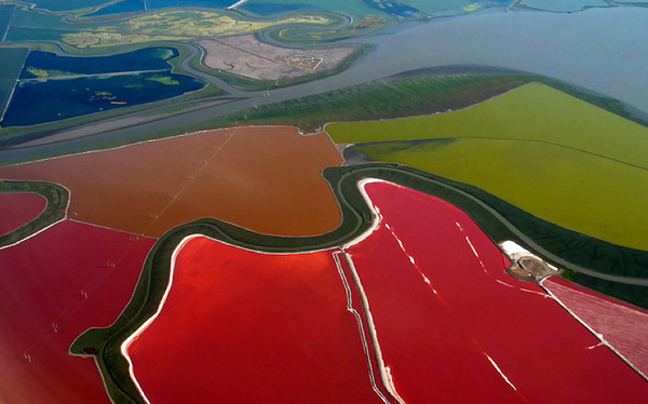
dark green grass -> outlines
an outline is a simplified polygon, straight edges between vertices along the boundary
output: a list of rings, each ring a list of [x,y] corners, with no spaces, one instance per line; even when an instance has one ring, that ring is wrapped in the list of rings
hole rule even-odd
[[[239,246],[269,252],[296,252],[340,245],[356,237],[368,228],[373,220],[372,214],[357,187],[357,181],[367,177],[382,178],[445,199],[467,212],[494,241],[513,240],[537,253],[536,244],[551,252],[542,256],[552,263],[556,257],[574,259],[580,264],[568,264],[569,273],[578,281],[578,265],[588,263],[590,268],[602,273],[625,266],[624,274],[648,278],[644,264],[633,270],[631,262],[648,263],[648,253],[614,246],[550,224],[474,187],[421,171],[393,164],[375,163],[365,165],[327,168],[323,172],[341,206],[343,219],[340,227],[324,235],[313,237],[277,237],[255,233],[215,219],[202,219],[176,227],[163,235],[154,246],[148,256],[131,301],[113,325],[107,328],[88,330],[75,341],[69,350],[75,355],[94,355],[102,372],[111,398],[116,402],[143,402],[128,373],[127,361],[120,354],[120,344],[156,312],[168,284],[171,258],[174,250],[183,238],[192,234],[201,234]],[[614,294],[647,308],[648,288],[612,283],[593,287],[598,290],[613,289]],[[615,253],[601,254],[607,247]],[[519,232],[530,238],[530,244]]]
[[[348,88],[263,106],[233,114],[207,122],[211,126],[226,126],[233,123],[271,123],[295,125],[306,131],[313,131],[331,121],[347,121],[377,119],[386,119],[404,116],[421,115],[466,107],[500,94],[527,82],[504,74],[462,74],[460,75],[428,75],[395,81],[385,80],[374,81]]]
[[[493,68],[453,66],[412,71],[346,88],[253,108],[184,127],[185,130],[197,130],[206,128],[225,127],[234,124],[284,124],[297,126],[307,132],[317,130],[327,123],[387,119],[424,115],[461,109],[476,104],[530,82],[537,82],[545,84],[623,117],[646,126],[642,119],[633,115],[617,100],[593,94],[558,81],[541,76]],[[160,134],[166,136],[182,133],[176,130]]]
[[[45,208],[41,214],[29,222],[15,230],[0,236],[0,246],[10,245],[19,241],[39,231],[56,222],[65,218],[65,212],[68,203],[69,193],[66,189],[56,184],[44,182],[26,181],[8,181],[0,180],[0,193],[30,192],[40,194],[46,199],[47,203]]]

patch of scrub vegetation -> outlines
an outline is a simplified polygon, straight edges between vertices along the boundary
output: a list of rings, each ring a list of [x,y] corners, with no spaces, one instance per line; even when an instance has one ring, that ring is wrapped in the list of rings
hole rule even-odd
[[[545,85],[537,83],[531,83],[500,96],[462,110],[435,115],[380,121],[344,123],[333,123],[326,126],[326,130],[336,143],[352,143],[424,139],[473,137],[518,140],[533,140],[546,142],[606,157],[618,161],[648,169],[648,155],[643,151],[648,150],[648,128],[628,120]]]
[[[155,75],[150,77],[146,78],[146,80],[155,81],[162,84],[167,85],[180,85],[179,81],[174,79],[170,76],[167,76]]]
[[[74,75],[74,73],[69,72],[65,71],[55,70],[49,70],[37,68],[37,67],[30,66],[25,69],[25,71],[36,78],[43,78],[56,77]]]
[[[80,49],[107,47],[154,41],[177,41],[238,35],[251,33],[275,26],[291,24],[322,25],[334,25],[339,22],[339,18],[323,13],[285,16],[281,18],[271,19],[253,19],[243,17],[239,14],[226,11],[174,10],[141,15],[125,20],[109,23],[98,24],[91,29],[78,32],[64,33],[61,38],[64,43]]]
[[[480,138],[457,138],[445,140],[407,141],[360,144],[353,148],[372,160],[401,163],[479,187],[530,213],[556,224],[613,243],[648,251],[648,240],[645,236],[645,230],[648,225],[648,196],[643,185],[648,183],[648,170],[597,155],[541,141],[527,141]]]

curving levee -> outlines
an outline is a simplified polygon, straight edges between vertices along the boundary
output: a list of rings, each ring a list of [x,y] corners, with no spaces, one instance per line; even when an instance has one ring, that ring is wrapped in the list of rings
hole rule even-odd
[[[10,181],[0,180],[0,193],[27,192],[37,193],[46,199],[46,205],[43,211],[34,219],[14,230],[10,232],[0,236],[0,247],[11,245],[35,234],[36,233],[65,218],[69,199],[69,191],[62,186],[53,183],[38,181]]]

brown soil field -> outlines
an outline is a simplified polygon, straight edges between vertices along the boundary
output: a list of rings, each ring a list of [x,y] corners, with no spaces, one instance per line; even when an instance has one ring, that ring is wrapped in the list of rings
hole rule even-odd
[[[341,164],[341,158],[326,133],[300,137],[293,127],[267,126],[263,127],[239,127],[195,134],[137,144],[115,149],[80,154],[0,168],[0,178],[50,181],[64,185],[71,190],[70,218],[120,230],[157,237],[172,227],[202,217],[215,217],[258,232],[279,235],[315,235],[331,230],[339,225],[341,218],[337,203],[328,185],[321,177],[321,169]]]
[[[259,80],[287,80],[333,70],[340,66],[345,60],[358,50],[359,46],[327,47],[322,47],[310,49],[295,49],[279,47],[260,42],[254,35],[244,35],[218,39],[204,40],[198,42],[205,50],[205,56],[203,62],[208,67],[218,69],[249,78]]]

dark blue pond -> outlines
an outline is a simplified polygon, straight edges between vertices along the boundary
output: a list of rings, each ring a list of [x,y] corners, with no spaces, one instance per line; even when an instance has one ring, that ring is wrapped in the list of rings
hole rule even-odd
[[[391,15],[405,19],[416,18],[423,16],[424,14],[417,9],[407,5],[397,0],[362,0],[364,4],[378,11],[390,14]]]
[[[275,14],[305,10],[311,11],[317,8],[312,6],[300,4],[284,4],[261,1],[256,1],[252,0],[245,3],[239,7],[237,7],[237,10],[245,11],[262,16],[270,16]]]
[[[25,67],[22,72],[20,79],[37,77],[28,71],[30,67],[44,70],[68,72],[78,74],[100,74],[129,71],[156,70],[164,70],[172,68],[167,61],[179,55],[178,51],[173,48],[147,48],[131,52],[109,56],[80,57],[68,56],[60,56],[53,53],[38,51],[30,52],[25,62]]]
[[[203,88],[204,83],[188,76],[178,75],[167,72],[159,73],[132,73],[120,75],[87,77],[64,79],[34,80],[23,80],[18,83],[8,109],[2,122],[2,126],[23,126],[55,121],[100,111],[153,102],[173,97]]]

